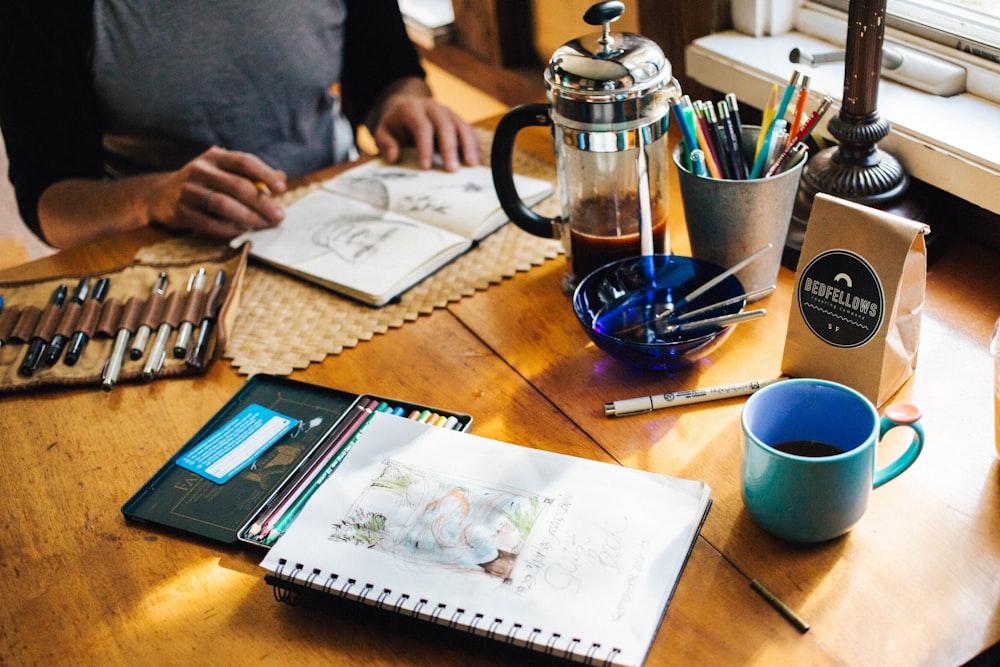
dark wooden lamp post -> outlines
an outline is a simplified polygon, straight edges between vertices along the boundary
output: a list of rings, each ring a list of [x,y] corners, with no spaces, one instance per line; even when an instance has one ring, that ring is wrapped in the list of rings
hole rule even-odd
[[[888,135],[890,124],[877,110],[878,89],[881,72],[886,8],[887,0],[849,0],[845,64],[844,91],[840,113],[829,121],[828,129],[839,144],[817,152],[805,165],[783,259],[787,267],[796,267],[814,195],[821,192],[916,220],[923,220],[926,215],[926,198],[915,192],[905,171],[896,158],[878,148],[877,143]]]

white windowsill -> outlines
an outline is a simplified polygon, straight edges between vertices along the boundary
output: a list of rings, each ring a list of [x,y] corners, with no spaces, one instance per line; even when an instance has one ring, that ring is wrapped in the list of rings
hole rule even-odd
[[[994,213],[1000,212],[1000,105],[969,93],[948,97],[933,96],[882,78],[879,89],[878,110],[891,124],[893,130],[878,146],[898,158],[911,176],[953,194]],[[696,40],[686,48],[686,74],[702,84],[719,92],[733,92],[743,104],[762,109],[766,104],[773,84],[786,85],[794,70],[811,77],[808,110],[814,109],[826,94],[835,100],[834,106],[816,130],[816,136],[831,139],[824,122],[839,112],[839,102],[843,92],[844,63],[831,63],[813,67],[789,62],[788,54],[794,47],[817,54],[842,48],[798,32],[758,38],[731,31],[710,35]]]

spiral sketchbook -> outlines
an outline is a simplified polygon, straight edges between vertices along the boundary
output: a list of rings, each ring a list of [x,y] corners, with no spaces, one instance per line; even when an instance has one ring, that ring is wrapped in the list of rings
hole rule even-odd
[[[503,642],[584,663],[635,666],[644,662],[712,500],[707,484],[534,449],[431,426],[385,414],[373,414],[335,474],[310,499],[292,526],[277,540],[261,564],[278,593],[307,588]]]

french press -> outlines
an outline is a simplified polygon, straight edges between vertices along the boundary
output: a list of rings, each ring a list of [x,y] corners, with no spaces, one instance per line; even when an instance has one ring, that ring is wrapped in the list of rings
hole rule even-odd
[[[667,146],[670,100],[681,95],[680,88],[660,47],[650,40],[631,33],[612,33],[611,24],[625,12],[622,2],[610,1],[592,5],[582,17],[588,24],[602,27],[601,32],[574,39],[555,50],[544,73],[549,104],[525,104],[511,109],[501,120],[495,132],[491,160],[495,188],[504,211],[519,227],[540,237],[561,239],[569,259],[563,289],[570,292],[578,280],[608,262],[635,255],[670,252],[667,228],[669,159]],[[549,219],[531,210],[518,196],[513,180],[512,155],[517,132],[529,126],[550,126],[552,130],[562,216]]]

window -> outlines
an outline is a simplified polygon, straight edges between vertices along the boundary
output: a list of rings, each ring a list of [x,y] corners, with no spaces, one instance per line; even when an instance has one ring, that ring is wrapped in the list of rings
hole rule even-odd
[[[887,27],[983,58],[994,63],[1000,63],[1000,0],[890,0],[887,4]],[[848,0],[819,0],[819,3],[846,12]]]
[[[889,17],[885,34],[885,47],[904,53],[907,66],[891,71],[883,64],[877,109],[891,124],[891,132],[879,145],[898,159],[910,175],[994,213],[1000,213],[1000,134],[994,130],[1000,118],[1000,64],[993,54],[1000,51],[1000,21],[996,14],[1000,0],[956,0],[986,9],[981,15],[965,14],[969,6],[947,5],[941,0],[888,0]],[[814,55],[843,51],[846,41],[846,0],[732,0],[733,22],[739,30],[711,34],[695,40],[685,48],[685,72],[690,78],[715,91],[732,92],[749,107],[764,108],[773,84],[785,85],[795,69],[811,77],[810,98],[812,108],[827,94],[836,101],[828,117],[838,112],[844,81],[843,62],[792,64],[789,56],[795,48]],[[939,35],[949,19],[963,30],[962,42],[955,36],[936,41],[904,30],[898,16],[915,6],[934,7],[932,24]],[[934,84],[939,74],[959,74],[960,84],[945,92],[936,91]],[[821,139],[832,139],[822,122],[814,134]],[[911,12],[905,20],[919,24]]]

